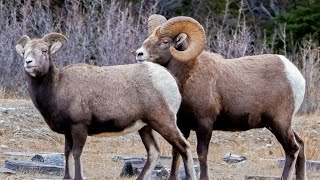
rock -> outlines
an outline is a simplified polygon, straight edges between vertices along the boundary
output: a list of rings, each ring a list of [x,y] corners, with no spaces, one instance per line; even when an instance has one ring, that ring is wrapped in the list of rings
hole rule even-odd
[[[269,148],[273,145],[271,144],[266,144],[266,147]]]
[[[3,149],[5,149],[9,148],[9,147],[5,145],[1,145],[0,147]]]
[[[135,175],[133,171],[132,163],[130,162],[125,162],[120,174],[120,177],[130,177]]]
[[[225,154],[223,158],[224,161],[231,164],[236,163],[242,162],[247,160],[248,159],[244,156],[231,154],[230,152],[229,152]]]
[[[158,180],[166,180],[168,179],[170,174],[169,173],[169,172],[166,168],[162,167],[157,173],[156,171],[155,177],[151,178],[153,179]]]
[[[17,109],[15,108],[8,108],[0,107],[0,112],[6,114],[8,114],[9,111],[13,111]]]
[[[48,154],[37,154],[32,157],[31,160],[35,162],[42,162],[40,163],[55,165],[60,166],[64,166],[64,155],[61,153],[52,153]]]

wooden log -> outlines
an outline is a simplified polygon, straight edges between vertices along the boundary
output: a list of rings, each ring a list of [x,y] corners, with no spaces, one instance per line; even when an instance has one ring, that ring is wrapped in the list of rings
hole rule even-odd
[[[17,172],[10,169],[1,167],[0,169],[0,173],[10,174],[14,174]]]
[[[51,174],[58,175],[62,175],[64,171],[64,167],[63,166],[51,165],[35,162],[22,161],[12,160],[5,160],[5,168],[7,168],[16,171],[20,170],[25,171],[29,171],[40,172],[38,173],[53,175]]]
[[[140,174],[143,168],[146,161],[146,158],[142,157],[129,157],[117,156],[112,159],[115,161],[122,160],[124,161],[124,165],[120,174],[120,177],[127,177],[136,176]],[[170,157],[165,156],[161,156],[155,168],[152,173],[152,179],[158,180],[167,179],[169,175],[169,171],[161,164],[165,164],[164,162],[168,162],[166,164],[171,164],[172,158]],[[198,159],[194,158],[194,162],[195,166],[194,166],[196,173],[197,176],[199,176],[200,172],[199,164]],[[184,168],[181,168],[180,172],[179,173],[182,180],[186,178]]]
[[[307,169],[311,169],[320,170],[320,161],[315,161],[310,160],[306,161],[306,167]],[[284,167],[285,163],[285,159],[279,159],[278,162],[278,164],[280,167]]]
[[[253,175],[246,175],[245,178],[245,180],[281,180],[281,179],[280,177],[268,176]]]

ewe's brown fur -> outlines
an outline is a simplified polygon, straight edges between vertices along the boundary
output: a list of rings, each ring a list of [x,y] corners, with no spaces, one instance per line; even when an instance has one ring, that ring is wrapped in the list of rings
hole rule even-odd
[[[197,137],[197,151],[200,164],[200,179],[209,179],[207,163],[207,156],[209,144],[213,130],[223,130],[230,131],[245,130],[256,128],[266,127],[274,134],[285,150],[286,156],[286,163],[282,175],[282,179],[292,179],[294,170],[296,167],[296,179],[302,180],[306,179],[304,145],[302,140],[295,132],[292,128],[292,117],[296,109],[293,88],[301,88],[299,94],[294,94],[302,100],[304,92],[305,82],[301,74],[288,60],[283,60],[277,55],[267,54],[269,55],[250,56],[234,59],[225,59],[220,55],[204,51],[200,53],[194,58],[186,62],[182,62],[171,54],[169,48],[175,48],[181,52],[189,48],[190,40],[186,34],[187,28],[182,28],[178,25],[172,25],[172,22],[179,22],[177,17],[169,20],[163,24],[163,20],[153,23],[154,30],[149,29],[149,32],[154,32],[143,42],[142,47],[135,52],[137,61],[142,61],[146,60],[158,63],[167,68],[176,78],[182,97],[182,103],[178,113],[178,126],[187,139],[191,130],[195,130]],[[173,151],[173,158],[170,179],[174,179],[177,177],[179,164],[177,152]],[[165,34],[160,30],[169,23],[171,27],[166,29]],[[285,62],[289,66],[291,73],[285,68]],[[191,33],[204,33],[200,31]],[[292,79],[296,84],[292,85]],[[296,106],[301,106],[298,102]],[[180,28],[180,31],[174,28]]]
[[[181,97],[175,80],[165,68],[151,62],[136,64],[104,67],[100,67],[83,64],[76,64],[67,66],[61,69],[55,67],[51,55],[61,47],[61,41],[66,39],[62,34],[52,33],[40,39],[32,40],[27,36],[21,37],[16,47],[17,52],[24,57],[24,65],[28,79],[28,88],[32,101],[43,116],[45,120],[52,130],[65,135],[65,154],[66,162],[64,179],[71,179],[69,168],[69,157],[72,151],[75,163],[75,180],[82,179],[80,157],[88,135],[93,135],[104,133],[114,134],[119,133],[126,133],[138,130],[148,153],[147,161],[138,179],[149,179],[159,157],[159,145],[154,129],[161,135],[181,153],[185,164],[186,176],[190,179],[195,179],[192,157],[189,144],[179,131],[176,124],[176,115],[181,101]]]

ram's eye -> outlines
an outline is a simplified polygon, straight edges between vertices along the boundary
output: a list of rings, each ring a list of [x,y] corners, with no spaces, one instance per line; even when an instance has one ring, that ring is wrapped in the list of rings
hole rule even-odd
[[[168,44],[170,42],[167,40],[163,40],[162,43],[164,44]]]
[[[47,52],[47,49],[42,49],[42,52],[45,53]]]

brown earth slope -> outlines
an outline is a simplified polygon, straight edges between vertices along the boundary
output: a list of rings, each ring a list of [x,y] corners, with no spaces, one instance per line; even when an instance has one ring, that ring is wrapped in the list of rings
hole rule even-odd
[[[282,168],[278,167],[276,159],[283,157],[283,151],[280,145],[272,134],[266,129],[259,129],[242,132],[228,132],[214,131],[212,136],[208,161],[211,179],[232,180],[244,179],[245,175],[281,176]],[[58,152],[63,153],[64,145],[64,140],[63,136],[53,132],[48,127],[30,100],[20,100],[0,99],[0,166],[4,166],[4,161],[7,157],[2,153],[7,152],[28,152],[32,153],[49,152]],[[109,137],[101,138],[89,137],[85,146],[82,158],[84,172],[84,176],[88,179],[120,179],[119,175],[123,165],[121,161],[112,161],[112,157],[120,155],[129,156],[145,156],[146,152],[140,139],[137,133],[133,133],[122,137]],[[307,158],[313,160],[320,160],[320,117],[315,116],[309,117],[296,117],[294,120],[295,128],[305,141],[306,145]],[[12,175],[6,174],[0,174],[0,179],[28,179],[43,178],[60,179],[63,177],[45,175],[29,172],[18,172]],[[223,156],[229,152],[246,156],[249,161],[239,164],[228,164],[222,160]],[[171,147],[161,138],[161,155],[170,156]],[[309,169],[308,174],[309,180],[313,180],[320,179],[320,171]],[[194,157],[196,157],[196,139],[193,133],[189,139],[191,144]],[[129,179],[135,179],[134,177]]]

